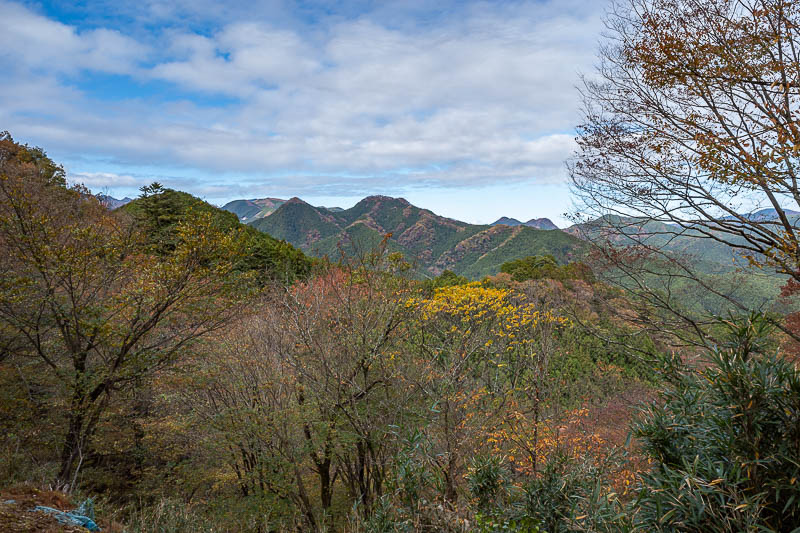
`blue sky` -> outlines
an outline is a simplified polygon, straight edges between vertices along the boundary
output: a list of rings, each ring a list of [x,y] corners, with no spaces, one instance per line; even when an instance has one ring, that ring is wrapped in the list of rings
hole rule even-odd
[[[81,1],[11,2],[0,0],[0,67],[5,76],[0,104],[0,130],[8,129],[17,140],[40,146],[66,167],[71,180],[118,197],[135,194],[139,186],[155,181],[190,192],[218,205],[235,198],[298,196],[315,204],[348,207],[369,193],[402,196],[422,207],[469,222],[488,223],[503,215],[524,219],[547,216],[564,225],[561,215],[571,209],[564,162],[574,148],[574,131],[579,119],[578,75],[591,72],[606,2],[570,0],[502,2],[398,1],[299,1],[224,2],[204,0]]]

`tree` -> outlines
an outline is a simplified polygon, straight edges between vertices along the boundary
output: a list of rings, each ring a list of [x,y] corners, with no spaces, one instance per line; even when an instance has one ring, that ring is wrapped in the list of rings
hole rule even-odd
[[[424,429],[434,440],[435,454],[433,464],[444,481],[444,499],[453,504],[456,500],[468,457],[480,452],[515,455],[519,467],[531,471],[536,469],[539,446],[539,427],[544,418],[545,386],[549,371],[548,363],[553,351],[553,330],[568,322],[548,309],[538,309],[512,290],[481,286],[477,283],[439,287],[430,298],[410,301],[420,312],[419,337],[414,342],[414,349],[419,353],[415,377],[426,415]]]
[[[348,496],[362,515],[368,515],[382,494],[394,447],[393,428],[404,425],[409,389],[402,381],[407,372],[401,344],[410,310],[405,304],[412,284],[404,275],[409,267],[398,254],[388,254],[383,246],[348,264],[328,265],[314,277],[288,287],[275,285],[252,310],[253,315],[226,335],[198,377],[203,387],[189,387],[181,394],[188,396],[191,409],[212,425],[211,444],[226,447],[225,460],[234,470],[242,494],[291,503],[298,515],[286,519],[301,518],[300,529],[318,531],[331,525],[334,501]]]
[[[543,256],[529,256],[507,262],[501,265],[500,271],[510,275],[514,281],[536,280],[541,279],[568,280],[582,280],[593,283],[594,277],[592,271],[588,266],[580,262],[575,262],[560,266],[552,255]]]
[[[176,383],[167,383],[167,388],[189,414],[187,433],[204,445],[204,461],[212,465],[210,475],[215,479],[225,479],[218,466],[225,465],[235,474],[237,489],[242,497],[256,499],[267,504],[278,516],[279,521],[315,529],[320,519],[318,510],[329,508],[336,476],[327,478],[331,483],[318,483],[321,502],[316,498],[313,490],[315,478],[326,475],[320,457],[325,455],[310,443],[309,433],[320,429],[298,403],[299,388],[295,370],[285,354],[294,347],[281,320],[279,295],[272,295],[253,305],[250,316],[242,317],[208,348],[213,357],[200,356],[192,365],[193,370],[184,376],[176,376]]]
[[[800,280],[800,240],[796,216],[788,209],[800,207],[798,168],[800,158],[800,3],[786,0],[624,0],[614,4],[607,21],[607,43],[601,47],[597,76],[584,81],[584,123],[579,127],[578,149],[569,166],[573,185],[587,218],[601,217],[592,225],[584,226],[600,245],[604,257],[629,288],[636,290],[651,304],[662,308],[681,325],[701,333],[702,325],[682,310],[678,289],[687,283],[698,284],[705,293],[714,294],[738,312],[749,306],[736,295],[735,287],[725,287],[703,276],[697,261],[716,249],[753,267],[776,272],[795,281]],[[671,245],[684,238],[682,247],[697,257],[685,262]],[[781,326],[796,338],[800,333]],[[619,245],[630,247],[621,253]],[[755,213],[765,207],[770,212]]]
[[[300,251],[284,241],[280,241],[248,225],[242,224],[234,214],[223,210],[184,192],[163,188],[158,182],[141,188],[142,195],[120,209],[134,218],[140,230],[146,234],[150,250],[157,255],[168,255],[174,251],[178,238],[178,227],[190,216],[201,214],[209,216],[216,229],[225,233],[237,233],[243,249],[237,260],[236,267],[238,271],[255,273],[262,285],[278,280],[284,283],[307,277],[312,268],[313,261]]]
[[[0,139],[0,328],[7,357],[37,362],[33,371],[50,373],[62,386],[66,424],[57,479],[59,484],[73,486],[94,432],[112,397],[176,359],[202,337],[227,323],[247,288],[248,276],[234,273],[236,258],[242,253],[238,235],[221,232],[207,215],[199,214],[178,224],[174,251],[160,257],[147,251],[147,238],[128,217],[109,212],[83,188],[67,188],[62,170],[37,149],[23,147],[7,137]]]
[[[287,292],[281,304],[282,320],[292,347],[283,354],[295,374],[295,397],[306,439],[305,444],[319,478],[322,507],[326,511],[331,504],[336,476],[342,479],[353,501],[358,502],[365,513],[370,513],[375,500],[381,496],[391,454],[390,426],[402,425],[405,388],[402,383],[404,358],[399,357],[409,311],[404,301],[410,290],[409,280],[405,277],[410,267],[398,253],[387,253],[384,240],[383,245],[357,259],[354,263],[338,265],[315,279],[297,285]]]

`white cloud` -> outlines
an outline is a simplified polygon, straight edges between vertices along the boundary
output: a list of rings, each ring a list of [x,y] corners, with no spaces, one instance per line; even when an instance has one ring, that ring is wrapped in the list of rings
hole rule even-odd
[[[313,28],[282,23],[283,17],[238,16],[232,7],[214,30],[201,35],[182,28],[156,30],[135,39],[113,28],[81,30],[39,15],[17,4],[0,3],[1,68],[17,54],[0,108],[0,122],[16,136],[41,145],[55,154],[72,154],[77,175],[99,187],[134,186],[133,174],[87,173],[78,156],[122,166],[159,168],[173,176],[183,172],[196,176],[196,186],[218,198],[256,186],[353,195],[357,192],[402,192],[404,187],[425,186],[472,187],[487,183],[558,182],[564,179],[563,161],[575,146],[571,132],[578,119],[577,72],[591,70],[603,4],[563,1],[468,5],[431,24],[408,24],[418,6],[395,4],[358,17],[323,19]],[[138,97],[99,99],[68,84],[84,70],[128,75],[139,83],[168,82],[182,89],[169,99],[145,93]],[[147,12],[153,17],[180,17],[182,8],[151,1]],[[90,73],[79,79],[91,84]]]
[[[123,187],[138,187],[147,183],[145,180],[128,175],[123,175],[106,172],[84,173],[71,173],[68,177],[70,183],[78,185],[83,185],[92,190],[100,190],[104,188],[113,189]]]
[[[83,69],[119,74],[134,72],[138,62],[147,55],[149,48],[115,30],[102,28],[78,32],[75,28],[37,14],[17,4],[0,0],[0,52],[6,61],[13,62],[18,68],[41,69],[47,72],[62,72],[71,73]]]

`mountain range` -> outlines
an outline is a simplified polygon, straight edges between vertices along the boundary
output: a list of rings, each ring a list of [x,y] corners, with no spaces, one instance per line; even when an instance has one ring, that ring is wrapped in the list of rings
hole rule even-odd
[[[778,218],[778,212],[773,208],[765,208],[743,215],[747,219],[754,221],[759,221],[774,220]],[[784,213],[794,224],[800,216],[800,212],[786,209],[785,208]],[[721,217],[729,220],[736,218],[732,216]]]
[[[414,263],[419,277],[436,276],[447,270],[474,280],[498,273],[504,263],[533,255],[553,255],[560,264],[582,259],[589,249],[587,239],[606,238],[609,226],[622,229],[622,233],[614,233],[611,240],[622,247],[644,241],[690,261],[707,282],[717,286],[730,285],[756,308],[776,301],[784,277],[741,267],[746,264],[727,246],[712,239],[698,239],[691,229],[675,237],[675,228],[659,222],[620,218],[616,220],[602,218],[560,230],[548,219],[532,219],[524,223],[512,218],[504,217],[489,225],[471,224],[437,215],[431,211],[414,206],[404,199],[385,196],[369,196],[348,209],[316,207],[298,198],[287,200],[272,198],[231,201],[217,211],[230,213],[251,228],[287,243],[310,255],[335,259],[345,255],[368,251],[384,241],[389,250],[400,252]],[[725,308],[726,302],[694,296],[690,288],[677,283],[672,289],[675,294],[686,294],[686,300],[718,314]],[[767,208],[745,215],[757,221],[775,220],[777,213]],[[119,199],[97,194],[101,202],[112,208],[129,204],[130,198]],[[800,212],[787,212],[793,224],[800,222]]]
[[[437,275],[447,270],[472,278],[498,273],[502,263],[530,255],[551,254],[561,263],[577,260],[584,254],[587,247],[580,239],[559,230],[543,230],[522,224],[512,226],[507,224],[487,225],[470,224],[437,215],[431,211],[414,206],[404,199],[385,196],[369,196],[348,209],[331,209],[313,206],[298,198],[293,198],[283,203],[268,215],[253,220],[255,209],[239,212],[251,219],[250,225],[275,237],[286,241],[312,255],[335,257],[339,254],[368,249],[380,243],[388,234],[387,245],[391,250],[401,252],[408,258],[414,260],[420,273],[426,276]],[[247,204],[232,202],[222,208],[230,210],[237,209]]]
[[[548,218],[534,218],[525,222],[505,216],[488,225],[471,224],[437,215],[429,210],[418,208],[404,199],[385,196],[370,196],[348,209],[315,207],[298,198],[287,200],[272,198],[232,201],[222,207],[257,229],[284,240],[312,255],[334,257],[348,248],[368,248],[379,243],[389,233],[388,246],[415,260],[422,275],[437,275],[446,270],[474,278],[497,273],[504,262],[532,255],[551,254],[562,263],[578,259],[589,249],[584,240],[603,230],[606,221],[600,220],[559,230]],[[611,224],[629,235],[633,234],[672,253],[688,257],[704,271],[711,273],[727,272],[737,268],[736,254],[726,245],[711,240],[694,238],[691,231],[680,237],[673,237],[674,229],[657,222],[631,219]],[[774,210],[762,209],[746,215],[755,220],[767,220],[776,218]],[[621,245],[634,243],[620,234],[613,239]],[[793,219],[800,213],[787,212]]]
[[[694,238],[692,230],[679,237],[674,236],[675,229],[662,223],[632,219],[608,220],[601,219],[559,230],[549,219],[532,219],[525,223],[506,216],[488,225],[471,224],[437,215],[431,211],[414,206],[404,199],[385,196],[369,196],[349,209],[316,207],[298,198],[287,200],[272,198],[237,200],[228,203],[221,209],[235,214],[241,222],[290,244],[313,256],[334,258],[368,250],[386,240],[387,247],[414,261],[419,277],[437,276],[446,270],[474,279],[498,273],[503,263],[533,255],[553,255],[561,264],[581,259],[589,248],[586,240],[606,233],[607,224],[624,230],[611,239],[621,246],[644,241],[689,260],[702,274],[714,279],[715,284],[731,282],[737,284],[738,290],[753,294],[751,300],[759,305],[777,297],[783,278],[763,272],[740,274],[744,261],[727,246],[714,240]],[[758,221],[775,220],[775,210],[761,209],[745,216]],[[130,202],[130,198],[118,199],[98,194],[99,199],[112,209]],[[800,219],[800,212],[786,212],[794,224]]]
[[[746,244],[745,238],[711,231],[702,232],[698,229],[690,225],[683,227],[658,221],[613,215],[606,216],[584,223],[571,226],[563,230],[583,240],[608,240],[617,246],[645,245],[653,249],[663,250],[671,254],[685,257],[696,266],[701,266],[703,270],[718,272],[736,270],[747,264],[743,251],[729,246],[726,242]],[[774,209],[763,209],[738,215],[757,223],[778,224],[778,215]],[[800,224],[800,212],[784,210],[789,222],[796,227]],[[736,220],[735,216],[725,216],[720,220]]]
[[[516,219],[507,217],[502,217],[490,225],[494,226],[497,225],[518,226],[523,225],[544,230],[552,230],[559,229],[550,219],[546,218],[531,219],[524,223]]]

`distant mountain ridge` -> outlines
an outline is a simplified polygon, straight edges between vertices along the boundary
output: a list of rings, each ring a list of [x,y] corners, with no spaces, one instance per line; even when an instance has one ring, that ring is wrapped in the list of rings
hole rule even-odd
[[[772,208],[765,208],[749,213],[742,214],[743,217],[749,220],[756,221],[762,221],[778,219],[778,213],[776,209]],[[787,209],[783,210],[789,220],[797,220],[800,216],[800,212]],[[732,216],[727,216],[722,219],[729,220],[736,218]]]
[[[767,269],[753,268],[745,256],[745,252],[731,247],[723,241],[744,243],[744,238],[728,235],[715,238],[712,231],[711,237],[689,226],[684,228],[658,221],[615,215],[607,215],[587,222],[574,225],[563,230],[579,238],[600,243],[609,242],[618,247],[637,246],[658,250],[659,254],[652,254],[651,270],[658,269],[655,265],[668,256],[690,267],[705,284],[716,288],[722,294],[735,295],[753,309],[775,309],[783,305],[778,298],[782,288],[786,281],[786,276]],[[704,312],[723,314],[730,310],[730,303],[723,298],[710,293],[701,298],[697,297],[695,286],[684,278],[685,273],[680,271],[680,275],[670,278],[669,289],[672,294],[702,308]],[[776,213],[772,208],[739,215],[761,223],[779,224]],[[797,227],[800,222],[800,213],[786,211],[790,224]],[[657,286],[664,281],[650,275],[642,277]]]
[[[552,230],[559,229],[550,219],[546,218],[531,219],[526,222],[522,222],[514,218],[502,217],[491,224],[492,226],[501,225],[505,225],[513,227],[522,225],[544,230]]]
[[[250,199],[236,200],[229,202],[222,207],[223,210],[228,211],[236,215],[241,222],[248,223],[258,219],[269,215],[286,202],[286,200],[277,198],[263,198],[261,199]]]
[[[100,201],[101,205],[102,204],[108,208],[108,209],[113,210],[123,206],[134,200],[132,198],[126,197],[122,199],[117,199],[111,196],[99,193],[94,196]]]
[[[550,254],[563,263],[579,259],[587,246],[579,239],[558,230],[544,231],[525,225],[475,225],[440,216],[428,210],[416,207],[404,199],[385,196],[369,196],[351,208],[336,211],[311,205],[298,198],[292,198],[284,203],[270,215],[250,222],[252,226],[277,238],[282,239],[313,255],[337,257],[340,249],[352,248],[367,249],[380,243],[386,235],[390,235],[387,244],[391,250],[402,252],[407,258],[416,260],[419,270],[426,275],[437,275],[447,269],[466,276],[476,278],[497,273],[504,262],[530,255]]]
[[[288,201],[284,199],[274,198],[269,197],[258,199],[241,199],[231,201],[222,206],[222,209],[236,214],[240,221],[246,223],[252,223],[256,220],[270,215],[279,207]],[[549,230],[560,229],[549,218],[537,218],[531,219],[526,222],[522,222],[514,218],[502,217],[489,225],[493,226],[498,225],[517,226],[524,225],[538,229]],[[346,210],[340,207],[326,207],[318,206],[319,209],[323,209],[332,212],[341,212]],[[296,197],[292,199],[300,200]]]
[[[279,207],[288,201],[284,199],[274,198],[263,198],[259,199],[250,199],[234,200],[225,204],[221,209],[234,213],[238,217],[241,222],[250,223],[270,215]],[[344,209],[337,207],[327,207],[323,208],[333,212],[341,211]]]
[[[748,262],[743,259],[744,252],[735,250],[723,242],[727,240],[744,242],[744,238],[728,235],[717,239],[711,238],[688,225],[683,228],[658,221],[612,215],[607,216],[571,226],[564,231],[584,240],[608,240],[616,245],[625,246],[641,244],[690,258],[693,262],[700,262],[727,270],[735,269]],[[779,224],[776,210],[768,208],[738,215],[743,218],[762,223]],[[800,226],[800,212],[785,210],[789,223],[796,227]],[[720,220],[736,220],[737,216],[725,216]]]
[[[437,215],[430,210],[418,208],[404,199],[385,196],[369,196],[348,209],[315,207],[297,197],[289,199],[241,200],[227,204],[225,208],[231,211],[250,202],[249,211],[241,210],[236,214],[253,227],[292,244],[310,255],[338,257],[342,250],[366,250],[377,245],[390,233],[387,244],[390,250],[402,252],[407,258],[415,260],[421,275],[437,275],[446,270],[475,279],[497,273],[504,262],[532,255],[550,254],[562,263],[581,259],[589,247],[586,239],[603,231],[603,221],[599,219],[588,223],[559,230],[549,219],[543,218],[523,222],[509,217],[502,217],[490,225],[471,224]],[[693,257],[703,271],[722,273],[737,268],[729,247],[702,239],[692,238],[691,234],[667,241],[665,236],[673,231],[659,223],[640,223],[630,220],[625,231],[628,235],[636,234],[654,244],[663,240],[668,252]],[[746,216],[768,221],[775,217],[774,210],[764,209]],[[621,235],[612,240],[623,246],[635,242]],[[264,215],[270,206],[267,200],[278,207]],[[800,213],[787,212],[795,220]]]

